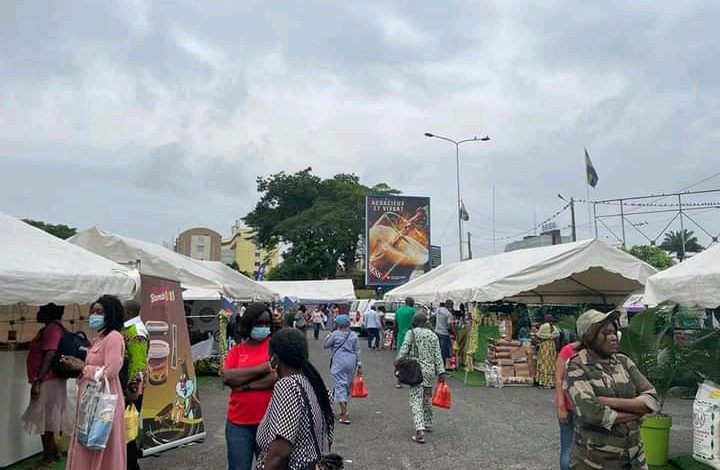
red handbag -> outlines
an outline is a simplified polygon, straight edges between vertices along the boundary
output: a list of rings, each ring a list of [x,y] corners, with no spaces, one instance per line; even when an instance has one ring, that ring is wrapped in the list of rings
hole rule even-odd
[[[360,370],[358,370],[353,380],[351,390],[351,397],[356,398],[365,398],[369,395],[365,384],[364,379]]]
[[[444,382],[440,382],[437,387],[432,399],[432,405],[441,408],[450,409],[452,405],[452,401],[451,392],[449,386]]]

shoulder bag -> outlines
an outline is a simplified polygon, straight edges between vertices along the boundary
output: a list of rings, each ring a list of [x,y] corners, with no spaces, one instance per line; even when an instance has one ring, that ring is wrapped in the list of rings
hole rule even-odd
[[[422,370],[417,357],[419,356],[416,341],[415,330],[411,329],[412,336],[412,355],[408,357],[404,357],[397,360],[395,367],[395,375],[400,383],[412,386],[420,385],[423,381]]]
[[[344,467],[344,461],[342,456],[333,453],[327,454],[323,454],[315,430],[313,414],[309,398],[300,380],[294,379],[300,390],[308,418],[311,436],[316,454],[318,458],[308,463],[305,470],[342,470]],[[323,430],[325,430],[325,422],[323,419]]]

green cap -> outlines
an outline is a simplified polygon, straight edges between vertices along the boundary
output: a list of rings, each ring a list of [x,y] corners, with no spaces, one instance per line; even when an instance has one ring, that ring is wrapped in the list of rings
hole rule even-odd
[[[583,313],[576,321],[576,327],[578,336],[581,341],[594,325],[601,323],[612,316],[618,319],[620,311],[616,310],[606,313],[601,312],[597,310],[592,309]]]

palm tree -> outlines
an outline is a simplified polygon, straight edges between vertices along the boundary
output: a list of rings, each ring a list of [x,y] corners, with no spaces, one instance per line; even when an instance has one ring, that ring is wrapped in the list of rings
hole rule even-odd
[[[704,249],[698,242],[698,238],[694,236],[694,232],[686,229],[680,231],[671,231],[665,234],[665,237],[660,247],[668,251],[677,253],[678,259],[682,261],[686,252],[699,252]],[[684,242],[684,250],[683,247],[683,240]]]

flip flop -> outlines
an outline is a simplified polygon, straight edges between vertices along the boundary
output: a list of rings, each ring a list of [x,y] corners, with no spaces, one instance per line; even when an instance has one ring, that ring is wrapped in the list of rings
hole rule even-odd
[[[416,435],[411,437],[412,441],[419,444],[425,444],[426,442],[424,437],[419,437]]]
[[[339,421],[341,424],[345,424],[350,425],[351,423],[351,421],[349,419],[345,418],[340,418]]]

